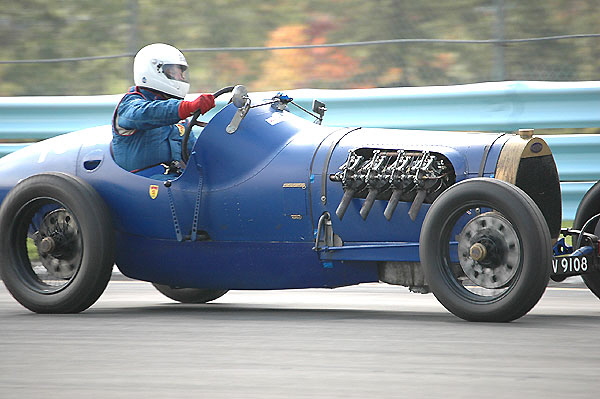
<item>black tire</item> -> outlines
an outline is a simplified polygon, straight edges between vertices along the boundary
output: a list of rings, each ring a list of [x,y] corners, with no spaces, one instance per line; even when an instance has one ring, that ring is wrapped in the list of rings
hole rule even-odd
[[[437,299],[454,315],[469,321],[506,322],[514,320],[524,315],[535,306],[543,294],[548,283],[551,267],[552,253],[550,233],[543,215],[532,199],[518,187],[499,180],[484,178],[477,178],[463,181],[449,188],[434,201],[425,218],[420,237],[420,257],[426,280]]]
[[[573,228],[578,230],[583,228],[587,221],[594,216],[600,213],[600,182],[597,182],[587,191],[579,205],[577,210],[575,219],[573,223]],[[582,279],[589,289],[600,299],[600,272],[594,272],[596,273],[583,274]],[[594,233],[596,235],[600,235],[600,224],[598,219],[597,219],[585,227],[586,232]]]
[[[206,303],[219,298],[229,291],[227,290],[215,290],[191,288],[175,288],[165,285],[153,283],[153,286],[161,293],[167,297],[181,303],[196,304]]]
[[[11,190],[0,207],[0,274],[7,288],[16,300],[29,309],[38,313],[75,313],[85,310],[95,302],[105,289],[110,278],[114,261],[114,235],[110,214],[102,199],[88,183],[76,177],[62,173],[43,173],[24,179]]]

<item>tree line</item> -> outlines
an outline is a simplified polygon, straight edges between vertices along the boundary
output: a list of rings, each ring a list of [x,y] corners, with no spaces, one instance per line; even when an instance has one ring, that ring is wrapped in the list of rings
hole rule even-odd
[[[211,91],[230,84],[243,83],[253,91],[304,88],[349,88],[447,85],[499,80],[598,80],[600,69],[600,41],[598,25],[600,18],[600,0],[550,0],[535,2],[512,0],[455,0],[451,2],[391,0],[356,0],[253,2],[230,0],[159,2],[148,0],[66,0],[51,2],[39,0],[22,0],[4,5],[0,23],[0,96],[118,94],[132,84],[132,55],[144,45],[155,42],[169,43],[181,49],[222,49],[218,51],[184,51],[191,66],[192,91]],[[405,42],[333,47],[316,47],[279,50],[250,50],[245,48],[381,41],[404,38]],[[12,63],[6,61],[43,60],[117,55],[125,56],[81,61]],[[567,35],[579,36],[552,40],[510,41],[515,39],[556,37]]]

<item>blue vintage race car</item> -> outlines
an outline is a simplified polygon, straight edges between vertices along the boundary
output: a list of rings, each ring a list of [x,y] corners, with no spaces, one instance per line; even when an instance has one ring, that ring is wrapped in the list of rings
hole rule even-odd
[[[93,304],[105,289],[115,263],[125,276],[151,282],[165,295],[183,303],[204,303],[220,297],[229,290],[334,287],[379,281],[406,286],[418,293],[432,292],[449,311],[469,321],[509,321],[525,315],[541,298],[551,274],[556,278],[590,272],[598,295],[596,221],[583,225],[600,210],[600,188],[594,189],[589,204],[578,217],[579,230],[562,231],[577,238],[578,252],[560,240],[560,258],[552,259],[552,244],[561,233],[561,198],[557,170],[547,143],[525,131],[518,134],[418,131],[327,127],[320,125],[326,106],[316,100],[311,114],[317,123],[289,112],[294,100],[282,93],[267,101],[248,94],[242,85],[214,93],[233,92],[232,100],[204,126],[184,167],[151,168],[134,174],[120,168],[112,159],[110,126],[87,129],[34,144],[0,159],[0,268],[2,280],[16,300],[35,313],[81,312]],[[186,141],[199,117],[196,113],[188,125]]]

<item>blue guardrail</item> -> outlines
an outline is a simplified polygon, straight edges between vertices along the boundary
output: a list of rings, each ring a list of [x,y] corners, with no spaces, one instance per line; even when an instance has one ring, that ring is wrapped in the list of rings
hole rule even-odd
[[[445,130],[493,131],[515,131],[521,128],[547,129],[552,128],[600,128],[600,81],[572,82],[506,81],[450,86],[341,90],[302,89],[286,91],[301,107],[310,108],[314,98],[326,103],[328,109],[324,123],[328,125]],[[0,157],[27,145],[26,141],[34,141],[81,129],[110,123],[114,108],[122,95],[102,96],[20,97],[0,97]],[[600,135],[590,134],[543,135],[551,148],[559,169],[563,199],[563,220],[573,220],[578,203],[586,190],[600,178],[600,164],[597,160],[600,153]],[[252,93],[257,100],[272,98],[273,92]],[[216,109],[225,104],[225,100],[219,100]],[[209,119],[215,111],[211,111],[204,119]]]

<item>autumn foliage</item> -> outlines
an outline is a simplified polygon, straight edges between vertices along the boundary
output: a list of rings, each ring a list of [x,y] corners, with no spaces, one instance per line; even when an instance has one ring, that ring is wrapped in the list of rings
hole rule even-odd
[[[361,72],[360,62],[356,59],[347,54],[347,50],[343,48],[327,47],[306,49],[287,49],[270,51],[262,64],[263,74],[254,85],[267,89],[321,87],[323,82],[335,82],[335,87],[346,87],[353,78]],[[302,45],[319,45],[328,43],[326,34],[335,26],[325,21],[316,21],[306,25],[299,24],[282,26],[272,31],[266,46],[271,47]]]

